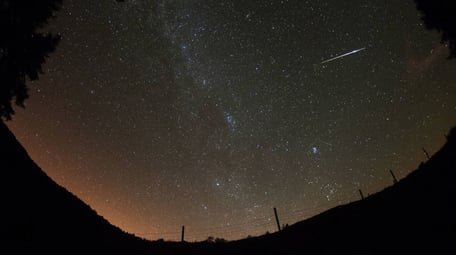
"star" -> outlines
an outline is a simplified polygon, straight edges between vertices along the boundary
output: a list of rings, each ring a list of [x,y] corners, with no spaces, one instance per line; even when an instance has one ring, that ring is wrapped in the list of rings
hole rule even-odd
[[[62,40],[46,61],[40,79],[31,84],[25,110],[18,108],[12,122],[7,123],[39,166],[58,183],[85,201],[110,222],[126,231],[150,239],[164,238],[159,234],[141,235],[160,225],[164,233],[173,233],[184,221],[195,240],[206,240],[209,228],[231,222],[230,228],[221,228],[220,237],[232,240],[274,231],[267,222],[273,206],[289,214],[284,217],[298,220],[307,218],[337,205],[340,198],[346,201],[358,199],[357,190],[361,187],[371,194],[391,184],[388,178],[383,178],[392,168],[398,176],[404,176],[423,160],[420,147],[432,153],[439,148],[456,115],[456,96],[454,92],[456,61],[446,61],[445,46],[424,31],[412,1],[375,1],[365,0],[349,5],[337,0],[317,1],[261,1],[177,1],[126,1],[122,4],[106,1],[85,1],[67,5],[44,27],[62,35]],[[323,59],[334,57],[336,52],[345,56],[320,64]],[[256,225],[249,228],[242,227],[255,220]]]

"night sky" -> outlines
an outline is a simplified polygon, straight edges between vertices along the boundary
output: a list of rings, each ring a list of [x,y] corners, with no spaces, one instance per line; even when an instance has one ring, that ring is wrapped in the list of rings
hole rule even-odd
[[[456,61],[447,60],[448,50],[440,41],[440,34],[425,29],[413,1],[353,0],[302,1],[236,0],[129,0],[125,2],[65,0],[61,10],[46,29],[62,35],[62,41],[43,67],[45,74],[36,82],[29,82],[31,97],[8,124],[32,157],[49,176],[80,198],[113,224],[128,232],[150,239],[180,240],[180,227],[185,224],[187,241],[204,240],[209,236],[222,237],[230,240],[276,231],[273,208],[277,207],[281,224],[291,224],[338,205],[360,199],[359,188],[365,195],[377,192],[393,183],[389,170],[393,170],[398,178],[403,178],[425,160],[423,147],[432,155],[443,145],[447,132],[456,122]],[[346,53],[352,53],[325,63],[321,62]]]

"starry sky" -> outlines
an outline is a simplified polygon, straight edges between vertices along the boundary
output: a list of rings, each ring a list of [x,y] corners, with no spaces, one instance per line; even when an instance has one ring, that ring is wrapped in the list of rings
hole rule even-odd
[[[126,0],[125,4],[113,1],[65,0],[61,10],[45,29],[61,35],[62,41],[46,63],[40,80],[29,83],[31,97],[8,124],[32,157],[50,177],[80,198],[113,224],[128,232],[149,239],[180,240],[181,225],[186,225],[186,241],[204,240],[211,236],[232,240],[276,231],[273,208],[277,208],[281,224],[292,224],[335,206],[360,199],[359,188],[365,195],[377,192],[392,184],[391,168],[398,178],[403,178],[425,160],[424,148],[432,155],[443,145],[447,132],[456,122],[456,61],[447,60],[448,51],[437,33],[425,29],[413,1],[356,0],[351,1],[323,0]],[[320,63],[346,53],[353,53],[328,62]]]

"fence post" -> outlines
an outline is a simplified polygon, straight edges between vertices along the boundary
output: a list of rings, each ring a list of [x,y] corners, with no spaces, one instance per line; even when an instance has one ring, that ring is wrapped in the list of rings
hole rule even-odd
[[[364,199],[364,196],[361,189],[359,189],[359,193],[361,197],[361,199]]]
[[[424,146],[422,149],[428,160],[430,159],[430,157],[428,153],[425,149]]]
[[[394,184],[396,184],[398,182],[396,176],[395,176],[393,171],[391,170],[389,170],[391,175],[392,175]]]
[[[274,206],[274,212],[277,225],[278,229],[278,231],[281,231],[281,229],[278,216],[276,208]]]

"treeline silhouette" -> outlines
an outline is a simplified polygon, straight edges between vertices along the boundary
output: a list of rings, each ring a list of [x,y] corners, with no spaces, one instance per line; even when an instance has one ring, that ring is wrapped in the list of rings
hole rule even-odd
[[[54,51],[60,38],[58,35],[46,33],[38,32],[54,14],[60,7],[62,0],[1,0],[0,5],[0,114],[0,119],[10,120],[12,116],[15,112],[12,105],[12,101],[19,106],[24,107],[24,102],[28,97],[28,89],[26,84],[27,80],[36,80],[42,72],[42,65],[50,53]]]
[[[442,43],[447,43],[450,52],[449,54],[449,58],[456,58],[456,1],[452,0],[414,0],[416,4],[417,8],[422,14],[422,19],[427,28],[431,30],[437,30],[437,32],[441,33],[441,39]]]
[[[456,226],[456,184],[456,128],[452,129],[444,146],[425,163],[402,180],[380,192],[358,201],[331,209],[307,220],[291,225],[279,232],[228,242],[222,239],[210,238],[204,242],[187,243],[167,242],[162,241],[150,242],[126,233],[108,222],[75,196],[49,178],[33,161],[4,123],[14,115],[13,103],[22,107],[28,96],[27,80],[38,79],[47,56],[54,51],[60,36],[38,32],[60,7],[62,0],[0,0],[0,26],[2,34],[0,38],[0,195],[1,202],[0,247],[1,254],[184,254],[228,254],[441,254],[455,254]],[[455,28],[454,1],[435,0],[431,1],[415,0],[427,26],[442,33],[442,41],[449,43],[450,57],[455,57]]]
[[[54,34],[44,33],[39,31],[60,8],[62,0],[0,0],[0,30],[2,34],[0,38],[0,119],[10,120],[15,113],[12,102],[21,107],[25,107],[24,102],[29,96],[26,80],[37,80],[42,72],[42,66],[46,59],[56,48],[60,37]],[[452,0],[414,0],[418,9],[422,14],[422,18],[427,28],[436,30],[442,34],[441,39],[443,43],[447,43],[450,51],[449,58],[456,58],[456,3]],[[123,0],[116,0],[116,2],[126,2]]]

